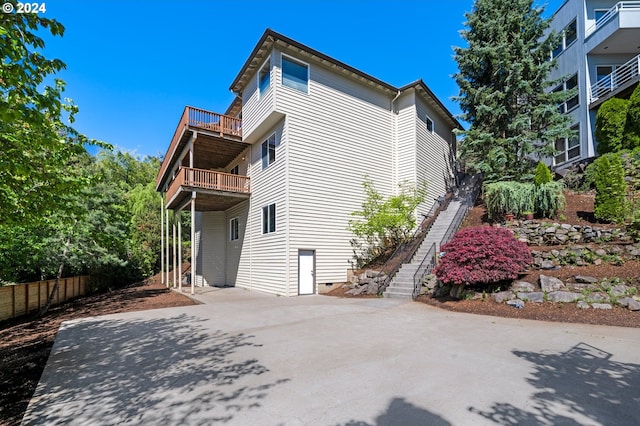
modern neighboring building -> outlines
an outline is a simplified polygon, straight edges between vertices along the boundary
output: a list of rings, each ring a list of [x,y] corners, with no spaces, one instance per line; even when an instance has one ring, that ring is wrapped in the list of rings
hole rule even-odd
[[[396,87],[271,30],[266,30],[229,88],[237,96],[224,115],[186,106],[157,176],[157,190],[164,194],[164,240],[181,233],[179,224],[169,222],[168,210],[190,212],[194,225],[192,234],[193,284],[198,285],[219,285],[234,286],[288,296],[317,293],[318,285],[345,281],[352,256],[348,222],[364,201],[363,180],[368,176],[382,195],[388,196],[398,192],[398,183],[427,184],[428,196],[415,213],[418,220],[430,210],[437,197],[445,194],[454,183],[455,137],[451,131],[462,127],[422,80]],[[176,264],[165,245],[167,266]]]
[[[571,139],[557,141],[556,146],[558,153],[552,163],[559,169],[565,168],[575,162],[595,155],[597,143],[594,136],[596,112],[602,103],[612,97],[628,97],[638,83],[640,59],[640,1],[568,0],[553,15],[551,28],[562,35],[562,39],[552,54],[557,60],[558,67],[549,75],[551,79],[563,78],[562,83],[554,90],[564,90],[578,87],[577,95],[560,106],[562,112],[571,115],[578,136]]]

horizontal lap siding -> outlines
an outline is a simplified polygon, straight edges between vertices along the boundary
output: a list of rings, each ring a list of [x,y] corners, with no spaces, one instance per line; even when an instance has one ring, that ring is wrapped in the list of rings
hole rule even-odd
[[[417,174],[418,182],[427,182],[427,193],[424,203],[418,208],[419,214],[426,214],[434,203],[434,198],[445,194],[447,190],[447,180],[452,176],[451,157],[449,149],[452,129],[433,109],[428,107],[422,99],[417,98],[416,107],[417,155]],[[435,133],[428,132],[426,124],[426,118],[427,114],[434,121]]]
[[[275,103],[274,94],[274,84],[275,82],[273,68],[273,59],[276,54],[272,52],[272,63],[270,81],[270,88],[260,95],[257,84],[257,75],[253,75],[242,94],[243,101],[242,112],[242,116],[243,136],[246,138],[263,120],[274,108]]]
[[[248,253],[251,259],[247,262],[244,250],[241,263],[243,278],[239,286],[276,294],[287,294],[287,285],[286,268],[287,264],[286,253],[287,228],[286,214],[287,210],[286,201],[286,144],[284,144],[284,122],[280,122],[275,128],[268,131],[251,147],[250,164],[251,189],[252,193],[247,221],[249,229],[250,249]],[[262,168],[261,143],[272,134],[275,129],[276,135],[276,161],[263,170]],[[276,233],[262,234],[262,207],[276,203]],[[246,263],[249,263],[250,282],[247,287],[244,278]]]
[[[416,117],[415,98],[413,92],[409,94],[401,97],[395,102],[395,107],[397,111],[396,122],[397,168],[397,183],[407,182],[416,183]]]
[[[247,227],[249,210],[250,205],[249,201],[245,201],[225,211],[226,213],[226,283],[233,286],[246,287],[250,287],[249,262],[249,256],[251,239],[250,238],[250,228]],[[238,240],[230,241],[230,220],[237,217],[239,224],[238,229]]]
[[[204,285],[226,285],[226,280],[225,266],[226,262],[226,247],[225,243],[226,237],[225,215],[224,212],[203,212],[201,215],[202,237],[201,245],[202,255],[202,275],[204,279]]]
[[[298,282],[298,249],[316,249],[316,283],[344,282],[352,253],[349,241],[352,237],[347,228],[351,213],[361,208],[363,197],[362,183],[365,175],[370,176],[380,194],[389,195],[392,191],[392,141],[390,103],[391,98],[338,75],[317,65],[310,64],[309,95],[278,85],[277,109],[287,114],[287,138],[289,149],[289,217],[290,221],[289,268],[291,293],[296,295]]]

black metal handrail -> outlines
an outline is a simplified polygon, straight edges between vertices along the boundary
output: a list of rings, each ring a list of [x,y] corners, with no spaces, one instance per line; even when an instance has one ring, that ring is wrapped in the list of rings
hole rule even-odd
[[[423,259],[416,271],[413,278],[414,288],[413,287],[412,297],[414,301],[418,296],[422,285],[422,281],[423,277],[431,273],[436,263],[436,243],[433,243],[426,255]],[[419,276],[418,280],[415,278]],[[419,283],[420,285],[415,284]]]
[[[443,197],[438,197],[435,201],[430,210],[425,216],[423,220],[412,236],[407,242],[400,244],[384,264],[375,279],[379,284],[378,295],[381,295],[389,285],[393,277],[399,270],[401,266],[411,260],[424,240],[439,213],[447,208],[453,196],[452,192]],[[387,276],[382,279],[383,274]]]

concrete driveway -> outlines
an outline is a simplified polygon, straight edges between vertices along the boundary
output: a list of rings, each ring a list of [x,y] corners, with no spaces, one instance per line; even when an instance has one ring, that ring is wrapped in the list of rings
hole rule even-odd
[[[527,321],[451,313],[417,303],[382,299],[339,299],[323,296],[283,298],[233,288],[223,289],[198,289],[202,305],[105,316],[63,323],[47,365],[23,422],[27,425],[102,425],[125,424],[186,425],[232,424],[247,425],[518,425],[527,424],[640,425],[640,330]]]

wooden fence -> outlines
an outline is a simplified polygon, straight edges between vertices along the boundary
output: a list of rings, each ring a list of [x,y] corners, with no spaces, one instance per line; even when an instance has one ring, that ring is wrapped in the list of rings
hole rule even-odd
[[[55,284],[55,279],[33,282],[0,287],[0,321],[28,314],[42,308],[46,303],[47,299]],[[52,300],[52,305],[62,303],[70,299],[86,294],[88,286],[89,276],[78,276],[60,279],[58,288]]]

